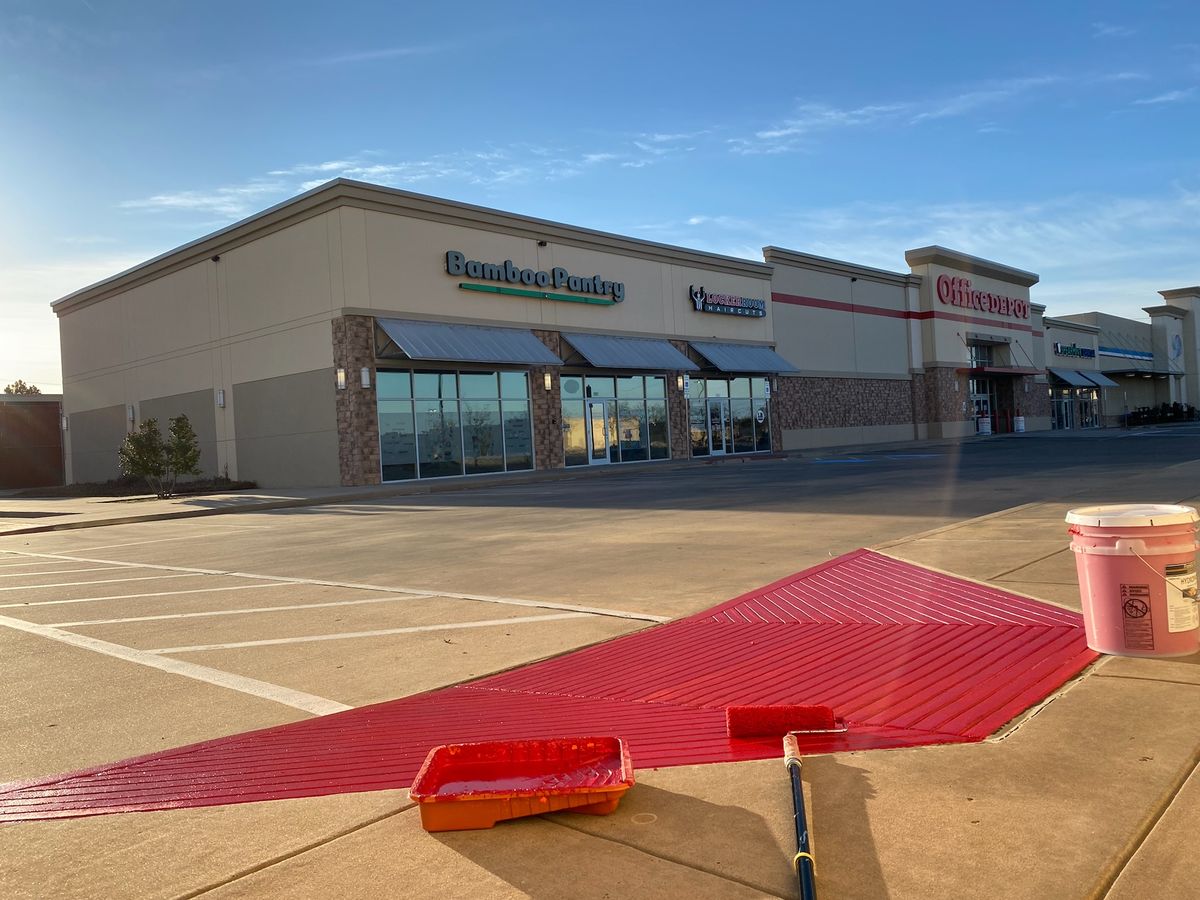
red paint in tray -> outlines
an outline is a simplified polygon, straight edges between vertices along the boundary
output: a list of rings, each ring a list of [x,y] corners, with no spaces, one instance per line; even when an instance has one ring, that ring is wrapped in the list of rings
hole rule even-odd
[[[428,832],[491,828],[497,821],[564,810],[598,816],[614,812],[622,796],[634,784],[634,774],[628,751],[621,740],[612,736],[480,742],[434,746],[419,771],[409,794],[419,805],[423,826]]]

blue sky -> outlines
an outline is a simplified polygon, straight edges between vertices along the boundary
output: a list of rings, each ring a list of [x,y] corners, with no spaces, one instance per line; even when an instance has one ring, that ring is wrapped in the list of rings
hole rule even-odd
[[[904,272],[903,250],[935,242],[1040,273],[1033,297],[1053,314],[1097,309],[1139,318],[1161,289],[1200,284],[1200,6],[1193,2],[1079,3],[528,3],[109,2],[105,0],[0,0],[0,166],[5,174],[0,217],[0,385],[19,377],[56,392],[61,386],[53,299],[340,175],[659,241],[758,259],[766,243]]]

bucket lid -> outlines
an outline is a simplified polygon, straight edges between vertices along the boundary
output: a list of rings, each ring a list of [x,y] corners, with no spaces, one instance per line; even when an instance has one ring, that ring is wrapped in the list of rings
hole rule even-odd
[[[1190,524],[1200,521],[1200,516],[1195,508],[1188,506],[1164,504],[1121,504],[1117,505],[1100,505],[1076,508],[1069,511],[1066,516],[1067,523],[1097,527],[1141,527],[1165,525]]]

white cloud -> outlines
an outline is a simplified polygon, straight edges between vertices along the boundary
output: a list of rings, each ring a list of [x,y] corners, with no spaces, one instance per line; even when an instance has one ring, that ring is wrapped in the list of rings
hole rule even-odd
[[[1129,37],[1135,34],[1136,30],[1127,26],[1119,25],[1100,21],[1092,23],[1092,38],[1120,38]]]
[[[904,250],[935,243],[1039,273],[1042,280],[1033,290],[1035,300],[1051,305],[1051,315],[1098,309],[1133,318],[1143,318],[1142,307],[1161,301],[1156,291],[1200,282],[1200,267],[1193,249],[1200,244],[1200,191],[1177,187],[1167,195],[1138,198],[1111,196],[1067,196],[1044,201],[1004,204],[955,204],[901,205],[861,203],[751,219],[716,213],[692,215],[681,220],[640,225],[638,231],[659,240],[759,260],[761,246],[771,244],[893,271],[905,271]]]
[[[243,185],[225,186],[208,191],[192,190],[156,194],[146,198],[123,201],[117,205],[124,209],[156,212],[175,211],[192,212],[231,218],[240,218],[260,208],[270,198],[279,198],[287,194],[289,186],[279,181],[266,182],[254,180]]]
[[[805,140],[817,134],[843,129],[899,125],[913,126],[936,120],[961,116],[1014,99],[1020,96],[1065,81],[1060,76],[1043,75],[982,83],[953,95],[920,100],[907,100],[843,108],[821,103],[805,103],[800,105],[794,114],[768,128],[758,130],[750,137],[730,139],[727,143],[734,152],[745,154],[777,154],[802,149]]]
[[[450,49],[451,44],[434,44],[432,45],[421,45],[401,46],[361,51],[354,51],[307,61],[310,65],[331,66],[353,64],[383,60],[434,54]]]
[[[1196,87],[1190,87],[1192,88],[1173,90],[1155,96],[1134,101],[1136,105],[1152,105],[1173,103],[1191,99],[1196,93]]]

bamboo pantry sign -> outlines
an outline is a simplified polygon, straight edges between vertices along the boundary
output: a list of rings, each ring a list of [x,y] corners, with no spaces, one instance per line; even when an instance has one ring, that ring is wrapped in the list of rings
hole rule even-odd
[[[689,291],[689,295],[696,311],[754,317],[766,317],[766,300],[724,294],[707,292],[703,286],[698,287],[691,285]]]
[[[938,276],[936,284],[937,294],[942,303],[992,313],[1023,319],[1029,318],[1029,301],[1021,299],[973,289],[971,280],[965,278],[943,275]]]
[[[524,287],[504,287],[463,282],[458,285],[460,289],[559,301],[589,303],[599,305],[613,305],[625,299],[625,283],[601,279],[601,275],[585,276],[572,275],[563,267],[554,267],[549,271],[520,268],[509,259],[500,264],[468,259],[460,251],[450,250],[446,252],[446,270],[448,274]],[[566,289],[577,294],[551,293],[540,288]],[[595,296],[580,296],[576,294],[599,295]]]

